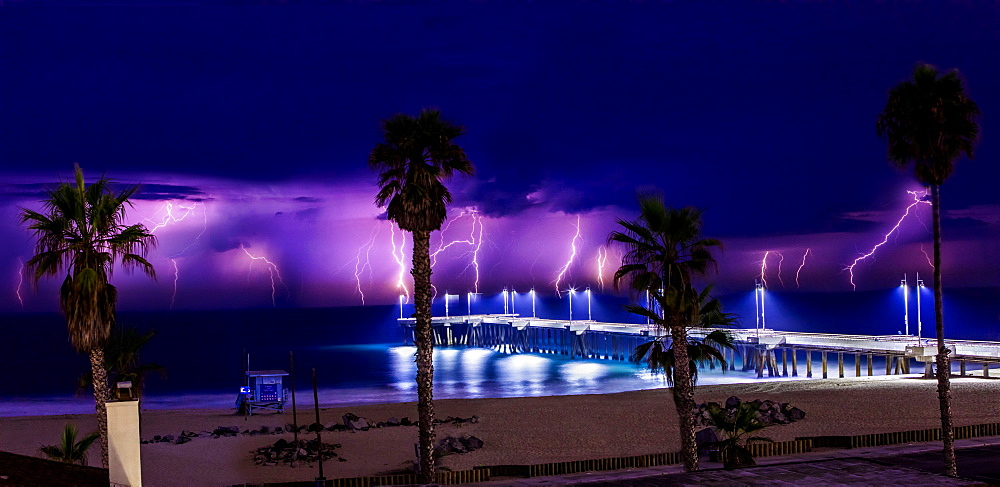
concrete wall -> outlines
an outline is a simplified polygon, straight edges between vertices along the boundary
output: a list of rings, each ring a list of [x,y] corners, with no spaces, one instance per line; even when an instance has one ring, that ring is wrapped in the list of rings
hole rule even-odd
[[[120,486],[141,487],[140,437],[139,432],[139,402],[134,400],[107,403],[109,450],[109,478],[111,486]]]

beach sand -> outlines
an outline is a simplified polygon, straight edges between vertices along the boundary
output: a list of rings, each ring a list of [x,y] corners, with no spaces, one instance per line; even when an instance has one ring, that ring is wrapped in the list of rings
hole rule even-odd
[[[482,449],[466,454],[445,456],[442,465],[453,470],[469,469],[479,465],[528,464],[678,451],[677,422],[669,390],[658,389],[610,394],[492,399],[456,399],[435,401],[437,418],[479,416],[478,424],[438,425],[437,438],[449,435],[474,435],[486,442]],[[696,390],[696,401],[723,401],[732,394],[746,400],[767,399],[789,403],[807,412],[807,418],[794,424],[769,428],[765,433],[777,442],[801,436],[866,434],[939,427],[936,381],[908,375],[871,378],[821,379],[699,386]],[[185,444],[157,443],[142,445],[143,481],[148,486],[201,485],[229,485],[238,483],[312,480],[317,475],[317,467],[255,466],[251,451],[292,435],[287,433],[281,435],[222,437],[198,437]],[[324,441],[343,445],[337,453],[348,461],[326,461],[324,466],[327,478],[384,474],[405,469],[412,463],[418,428],[400,426],[353,432],[322,432]],[[292,421],[291,412],[255,414],[246,421],[229,410],[149,410],[142,413],[142,438],[149,439],[156,435],[177,435],[183,430],[198,432],[222,426],[238,426],[240,430],[282,426]],[[75,422],[83,432],[97,429],[93,415],[28,417],[0,417],[0,450],[35,456],[41,443],[54,443],[66,422]],[[952,380],[954,425],[1000,422],[1000,379],[958,378]],[[376,422],[392,417],[416,419],[416,403],[400,403],[321,409],[321,423],[340,422],[348,411]],[[299,410],[299,423],[310,423],[314,417],[312,410]],[[99,463],[99,450],[93,448],[89,458],[91,466]]]

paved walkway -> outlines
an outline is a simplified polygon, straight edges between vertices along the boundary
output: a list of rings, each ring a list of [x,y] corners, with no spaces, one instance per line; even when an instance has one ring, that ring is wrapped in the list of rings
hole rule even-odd
[[[847,449],[825,449],[808,453],[760,458],[756,467],[723,471],[720,464],[702,460],[700,472],[687,473],[678,465],[599,472],[589,472],[557,476],[501,479],[469,485],[484,486],[538,486],[586,484],[592,487],[619,486],[740,485],[930,485],[1000,485],[1000,437],[986,437],[956,441],[959,472],[962,478],[944,477],[940,442],[927,442],[878,447]]]

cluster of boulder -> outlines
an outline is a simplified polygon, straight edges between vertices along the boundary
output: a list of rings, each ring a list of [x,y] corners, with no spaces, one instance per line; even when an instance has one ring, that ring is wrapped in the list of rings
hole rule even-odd
[[[482,448],[484,444],[482,440],[474,436],[469,435],[465,435],[460,437],[449,436],[440,440],[437,444],[434,450],[434,455],[437,457],[453,454],[458,454],[467,453]]]
[[[719,427],[723,425],[716,424],[720,419],[727,423],[735,421],[739,412],[747,410],[756,411],[755,419],[766,425],[784,425],[804,419],[805,412],[787,403],[781,403],[768,400],[756,400],[743,402],[737,396],[731,396],[726,401],[724,406],[714,402],[699,404],[693,412],[696,425],[701,426],[712,426]]]
[[[283,426],[262,426],[258,429],[245,429],[241,431],[238,426],[219,426],[211,431],[202,431],[198,433],[184,430],[178,435],[156,435],[150,440],[145,440],[141,443],[168,443],[183,444],[197,437],[214,438],[244,435],[271,435],[294,432],[297,426],[290,424]],[[332,422],[325,424],[317,423],[298,425],[297,432],[338,431],[366,431],[373,428],[404,426],[413,426],[417,425],[406,417],[400,419],[392,417],[385,421],[376,422],[366,418],[360,417],[352,413],[343,415],[343,423]],[[444,419],[435,419],[436,424],[448,423],[457,425],[477,423],[479,418],[475,416],[464,418],[450,416]]]
[[[309,463],[318,461],[322,457],[323,461],[334,458],[342,462],[347,460],[340,456],[334,451],[342,446],[339,444],[321,443],[316,440],[300,440],[296,442],[279,439],[274,444],[253,450],[252,452],[255,464],[261,466],[272,466],[281,463],[296,467],[302,462]]]

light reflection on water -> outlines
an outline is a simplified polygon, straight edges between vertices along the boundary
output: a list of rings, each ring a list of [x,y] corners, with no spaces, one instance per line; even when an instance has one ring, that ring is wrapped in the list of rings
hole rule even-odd
[[[548,354],[523,354],[509,355],[483,348],[435,348],[435,399],[462,398],[511,397],[608,393],[668,387],[663,375],[652,373],[642,366],[626,362],[571,359],[565,356]],[[350,382],[334,378],[320,385],[318,395],[322,406],[337,406],[416,401],[416,348],[412,346],[339,345],[314,348],[329,361],[338,356],[349,370]],[[0,416],[71,414],[93,413],[93,401],[87,397],[56,396],[41,398],[4,398],[0,406]],[[148,393],[142,402],[145,409],[232,408],[236,395],[228,383],[217,392],[170,394]],[[753,371],[723,371],[700,369],[698,379],[699,385],[753,382],[764,380],[807,380],[804,376],[757,379]],[[312,396],[308,383],[300,381],[297,388],[299,408],[312,407]],[[820,370],[818,361],[813,370]]]

